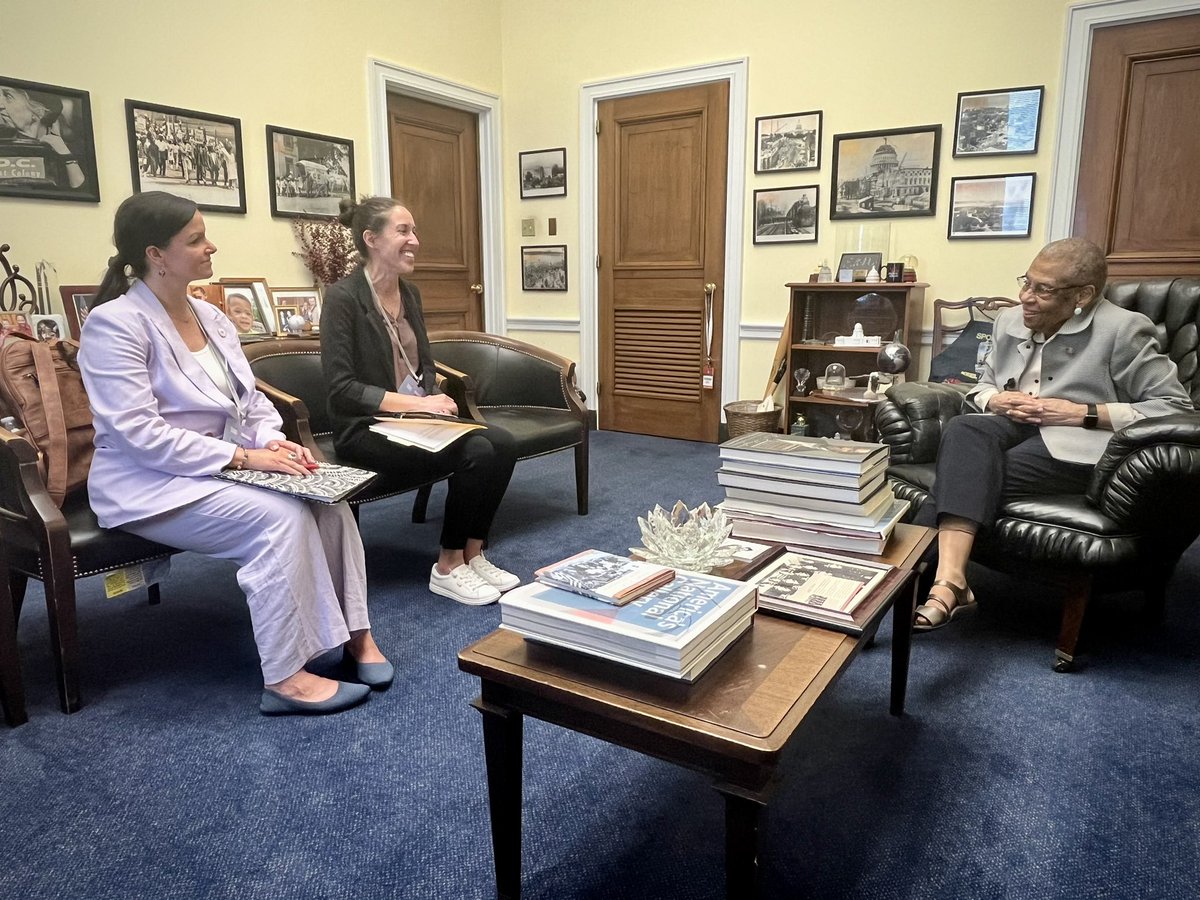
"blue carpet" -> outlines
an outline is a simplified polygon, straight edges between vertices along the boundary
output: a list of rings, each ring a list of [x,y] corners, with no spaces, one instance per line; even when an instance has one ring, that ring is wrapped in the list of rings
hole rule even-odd
[[[157,608],[137,594],[106,601],[98,578],[79,583],[85,708],[70,717],[58,713],[41,590],[31,583],[19,632],[31,722],[0,734],[0,898],[484,898],[494,896],[480,719],[468,705],[478,683],[457,670],[456,652],[498,625],[497,608],[466,608],[428,594],[425,584],[440,523],[442,495],[435,491],[427,525],[410,524],[411,495],[371,505],[362,512],[375,632],[399,670],[394,688],[355,710],[325,719],[265,719],[258,714],[259,673],[249,622],[232,566],[186,554],[176,559]],[[807,719],[787,753],[780,784],[762,823],[760,862],[764,897],[935,898],[1195,897],[1200,877],[1200,776],[1196,707],[1200,566],[1189,556],[1179,569],[1162,626],[1144,624],[1136,596],[1111,596],[1094,605],[1084,630],[1091,664],[1081,673],[1057,676],[1049,669],[1060,606],[1045,587],[981,570],[972,571],[980,612],[915,643],[906,717],[887,715],[890,622]],[[535,721],[526,721],[524,896],[531,898],[713,898],[723,896],[723,811],[718,795],[695,773]],[[590,516],[575,516],[572,458],[567,453],[521,463],[496,525],[492,558],[526,577],[536,566],[588,546],[622,553],[639,542],[635,518],[655,503],[718,501],[715,446],[610,433],[594,434]]]

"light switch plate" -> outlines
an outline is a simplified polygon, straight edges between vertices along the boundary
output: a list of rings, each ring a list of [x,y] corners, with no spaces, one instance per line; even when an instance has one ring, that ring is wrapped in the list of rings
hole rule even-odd
[[[557,233],[557,222],[556,218],[548,218],[548,234],[551,236],[555,236]]]
[[[523,237],[531,237],[535,236],[535,219],[532,217],[522,219],[521,224],[521,233]]]

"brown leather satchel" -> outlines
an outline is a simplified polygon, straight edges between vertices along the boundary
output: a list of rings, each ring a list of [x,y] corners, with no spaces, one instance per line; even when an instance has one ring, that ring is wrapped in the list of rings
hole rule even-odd
[[[79,345],[75,340],[60,340],[44,343],[19,333],[10,333],[0,348],[0,395],[9,411],[20,420],[26,431],[26,437],[40,450],[40,466],[51,500],[61,507],[66,495],[86,483],[93,454],[94,427],[86,391],[76,361]]]

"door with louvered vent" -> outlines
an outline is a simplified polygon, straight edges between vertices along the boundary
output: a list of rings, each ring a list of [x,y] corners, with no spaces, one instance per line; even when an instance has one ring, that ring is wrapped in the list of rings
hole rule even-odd
[[[599,104],[598,171],[598,230],[600,254],[598,327],[600,354],[599,426],[605,429],[703,441],[717,441],[720,417],[728,99],[727,82],[714,83],[606,101]]]

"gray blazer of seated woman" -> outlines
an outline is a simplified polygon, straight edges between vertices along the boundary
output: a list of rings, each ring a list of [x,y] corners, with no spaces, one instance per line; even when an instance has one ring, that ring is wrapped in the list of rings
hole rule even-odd
[[[1108,269],[1102,250],[1086,240],[1072,238],[1047,244],[1020,278],[1020,305],[1000,312],[994,328],[994,342],[978,384],[968,394],[967,403],[979,414],[959,415],[948,422],[939,448],[934,491],[916,521],[938,527],[939,558],[934,584],[925,603],[916,610],[914,631],[940,628],[976,602],[966,582],[966,568],[977,530],[994,522],[999,508],[1010,499],[1041,494],[1083,492],[1114,431],[1143,418],[1193,409],[1173,362],[1159,349],[1155,325],[1144,315],[1118,307],[1102,297]]]

